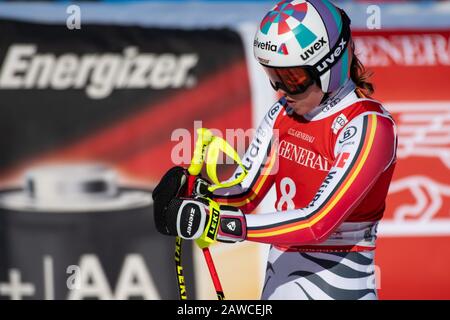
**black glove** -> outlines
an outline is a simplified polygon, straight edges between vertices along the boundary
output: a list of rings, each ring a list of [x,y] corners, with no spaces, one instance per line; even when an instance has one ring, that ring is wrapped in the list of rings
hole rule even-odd
[[[152,192],[152,197],[154,201],[154,219],[157,230],[161,233],[167,235],[171,235],[167,228],[166,215],[167,208],[171,200],[177,197],[184,196],[187,190],[187,183],[189,175],[187,169],[179,166],[175,166],[168,170],[161,179],[159,183]],[[199,176],[195,177],[194,192],[193,196],[210,196],[208,189],[210,182]]]
[[[154,201],[154,221],[157,229],[161,234],[169,235],[170,233],[167,227],[166,219],[165,215],[169,204],[171,200],[185,193],[187,186],[188,170],[179,166],[170,168],[161,179],[161,180],[152,193],[152,197]]]
[[[178,198],[174,198],[170,202],[164,215],[166,224],[165,229],[169,231],[168,235],[179,236],[185,239],[192,240],[199,238],[204,232],[211,213],[206,199],[198,198],[194,199]],[[214,234],[214,239],[223,242],[234,242],[243,241],[246,237],[246,222],[245,215],[237,208],[225,205],[220,205],[216,217],[212,222],[213,228],[209,230]]]

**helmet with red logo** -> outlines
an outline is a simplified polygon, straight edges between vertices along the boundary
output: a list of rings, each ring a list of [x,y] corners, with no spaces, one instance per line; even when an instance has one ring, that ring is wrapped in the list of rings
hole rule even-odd
[[[350,67],[352,55],[351,43],[350,20],[343,10],[339,9],[326,0],[283,0],[276,5],[263,19],[256,34],[254,42],[254,55],[263,66],[269,77],[275,90],[281,89],[287,93],[294,94],[302,93],[312,84],[316,82],[325,93],[334,91],[343,85],[350,76]]]

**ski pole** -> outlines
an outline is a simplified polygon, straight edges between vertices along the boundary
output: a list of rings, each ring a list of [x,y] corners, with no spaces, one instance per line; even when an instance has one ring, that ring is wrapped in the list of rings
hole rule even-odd
[[[203,128],[197,130],[198,136],[191,164],[188,169],[189,174],[188,181],[187,196],[192,196],[194,193],[195,177],[200,174],[204,162],[206,157],[206,149],[209,145],[208,153],[207,170],[208,177],[215,183],[207,188],[211,192],[220,188],[227,188],[238,184],[244,179],[247,174],[247,170],[243,165],[236,151],[222,138],[213,136],[210,130]],[[195,241],[202,251],[217,295],[218,300],[224,300],[225,298],[219,277],[217,272],[208,246],[215,241],[219,225],[220,205],[211,199],[207,198],[210,210],[209,219],[206,226],[205,231],[200,238]],[[220,151],[232,158],[241,168],[241,172],[235,179],[222,183],[218,180],[216,171],[218,159]],[[177,236],[176,241],[175,255],[176,267],[178,278],[178,286],[180,299],[184,300],[187,299],[186,288],[184,284],[183,269],[181,262],[181,249],[182,239]]]
[[[188,179],[188,185],[186,196],[192,196],[194,189],[195,177],[200,174],[205,159],[206,153],[206,149],[209,144],[212,140],[213,136],[210,130],[203,128],[197,130],[198,137],[196,142],[192,160],[190,165],[188,169],[189,174]],[[177,235],[175,243],[175,261],[176,267],[177,281],[179,296],[180,300],[187,300],[187,294],[185,282],[183,272],[183,268],[181,260],[182,256],[182,238]],[[208,267],[210,265],[207,261]],[[212,259],[209,260],[212,262]]]

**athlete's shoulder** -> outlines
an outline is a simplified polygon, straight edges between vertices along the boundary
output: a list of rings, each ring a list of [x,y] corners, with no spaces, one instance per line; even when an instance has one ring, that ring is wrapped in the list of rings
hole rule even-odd
[[[356,89],[353,94],[351,99],[347,102],[347,106],[344,107],[342,111],[346,118],[350,121],[355,118],[371,114],[375,114],[379,116],[387,118],[395,125],[395,122],[391,114],[386,110],[381,102],[371,97],[365,96],[360,93],[359,89]]]
[[[393,130],[396,136],[396,125],[394,120],[392,116],[383,106],[380,102],[374,99],[367,97],[361,97],[356,100],[343,111],[341,116],[345,118],[345,123],[335,131],[338,136],[345,131],[346,131],[348,127],[357,125],[361,126],[369,120],[367,119],[373,119],[379,123],[384,130]]]
[[[358,89],[349,87],[350,91],[344,92],[329,98],[318,107],[312,114],[308,120],[315,121],[332,121],[337,118],[344,118],[348,121],[362,113],[369,112],[376,112],[381,114],[388,115],[388,112],[383,108],[382,103],[372,98],[361,95]]]
[[[336,130],[337,140],[336,138],[335,150],[344,144],[341,142],[345,142],[347,138],[352,136],[357,132],[363,132],[366,134],[361,134],[360,138],[364,139],[366,135],[376,134],[385,137],[384,140],[383,147],[386,148],[391,144],[396,149],[397,137],[397,131],[395,122],[392,116],[383,106],[381,102],[372,98],[358,95],[358,90],[354,90],[358,97],[344,109],[342,114],[346,121]]]
[[[351,103],[346,109],[345,111],[350,114],[357,115],[368,112],[377,113],[384,115],[390,115],[388,111],[384,108],[381,102],[374,99],[372,98],[367,97],[363,98],[359,98]]]

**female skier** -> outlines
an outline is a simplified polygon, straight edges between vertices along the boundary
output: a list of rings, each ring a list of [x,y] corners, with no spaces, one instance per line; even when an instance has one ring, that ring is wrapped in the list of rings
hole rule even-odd
[[[377,224],[383,215],[387,193],[396,161],[396,134],[393,119],[380,103],[369,97],[373,90],[362,65],[356,56],[350,30],[350,20],[344,12],[327,1],[319,0],[280,1],[263,19],[254,39],[254,55],[267,74],[272,85],[283,97],[268,110],[242,162],[250,173],[240,185],[217,192],[212,197],[221,204],[220,223],[217,241],[232,242],[245,240],[271,244],[261,299],[377,299],[374,269],[374,254]],[[208,207],[201,199],[188,199],[177,197],[185,186],[187,171],[179,166],[168,171],[154,191],[155,223],[161,233],[191,239],[198,238],[204,231]],[[253,215],[249,215],[265,196],[273,184],[276,189],[276,212]]]

